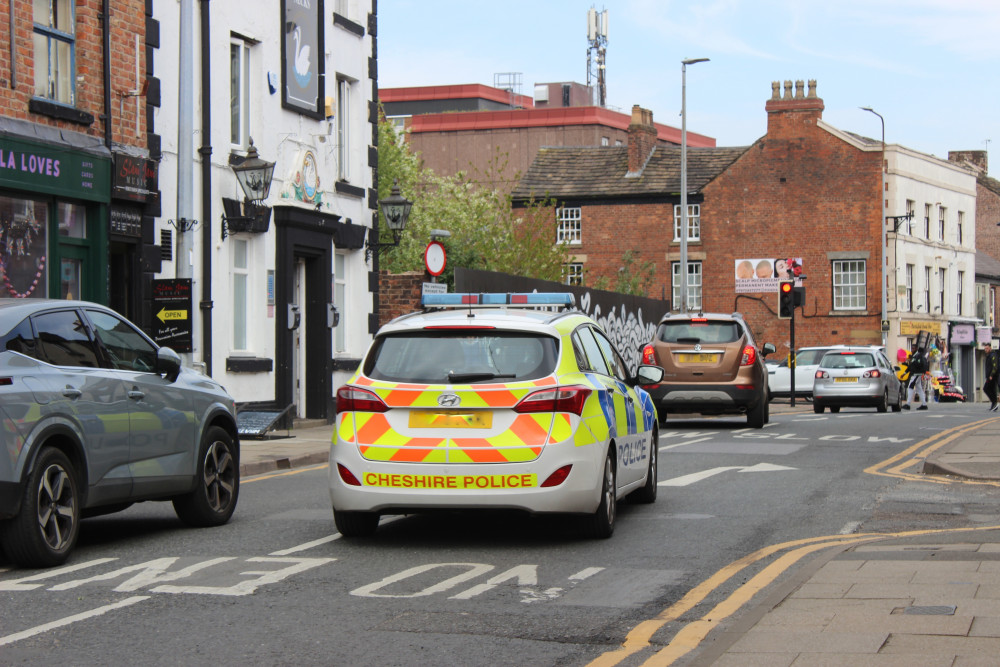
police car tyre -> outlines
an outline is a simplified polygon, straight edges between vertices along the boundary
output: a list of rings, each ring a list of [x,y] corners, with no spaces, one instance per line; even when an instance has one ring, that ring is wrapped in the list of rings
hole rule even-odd
[[[52,447],[46,447],[41,450],[24,487],[20,513],[12,519],[2,524],[2,539],[7,556],[16,564],[23,567],[43,568],[59,565],[66,561],[77,540],[80,520],[80,501],[77,475],[70,461],[62,451]]]
[[[609,451],[605,459],[601,488],[601,501],[595,513],[585,518],[584,527],[589,536],[598,539],[608,539],[613,534],[617,510],[617,502],[616,493],[617,485],[616,472],[611,451]]]
[[[877,412],[884,413],[888,411],[888,387],[884,391],[884,392],[880,402],[876,405]]]
[[[237,454],[233,439],[225,429],[213,425],[205,433],[200,449],[195,488],[188,494],[175,498],[173,504],[176,513],[183,522],[191,526],[199,527],[218,526],[226,523],[232,515],[237,504],[239,489],[239,471]]]
[[[379,514],[375,512],[357,511],[340,511],[334,510],[334,519],[337,530],[345,537],[363,537],[370,536],[375,533],[379,523]]]
[[[655,502],[657,496],[658,486],[657,482],[658,468],[658,432],[654,429],[652,434],[652,438],[650,447],[649,464],[646,482],[644,486],[633,493],[634,498],[638,503],[650,504]]]

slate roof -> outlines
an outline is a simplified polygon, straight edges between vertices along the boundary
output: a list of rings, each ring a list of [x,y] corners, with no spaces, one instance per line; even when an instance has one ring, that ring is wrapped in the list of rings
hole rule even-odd
[[[975,272],[977,277],[981,277],[1000,280],[1000,262],[984,252],[978,250],[975,254]]]
[[[681,147],[657,145],[645,166],[637,176],[628,176],[628,147],[542,147],[512,193],[514,200],[525,200],[531,198],[584,199],[637,198],[680,194],[680,163]],[[689,193],[697,193],[750,148],[746,147],[689,147],[687,149],[687,179]]]

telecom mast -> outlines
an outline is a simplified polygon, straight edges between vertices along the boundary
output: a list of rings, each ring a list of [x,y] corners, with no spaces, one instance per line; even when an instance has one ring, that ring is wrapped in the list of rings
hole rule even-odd
[[[597,105],[603,108],[606,104],[606,73],[605,60],[608,31],[608,11],[603,9],[600,13],[592,6],[588,11],[587,20],[587,37],[588,41],[587,62],[587,85],[591,90]],[[592,82],[596,76],[596,86]]]

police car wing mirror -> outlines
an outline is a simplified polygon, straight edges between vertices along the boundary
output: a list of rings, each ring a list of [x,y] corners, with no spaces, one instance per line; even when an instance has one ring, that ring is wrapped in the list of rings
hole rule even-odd
[[[664,374],[664,369],[658,366],[648,365],[640,365],[637,370],[634,380],[636,385],[647,385],[656,384],[662,381]]]

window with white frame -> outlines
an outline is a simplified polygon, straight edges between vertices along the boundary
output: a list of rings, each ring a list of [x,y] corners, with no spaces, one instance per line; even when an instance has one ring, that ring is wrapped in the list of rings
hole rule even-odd
[[[563,265],[563,283],[569,285],[583,285],[583,264],[579,262],[572,262]]]
[[[941,206],[939,207],[938,230],[938,240],[943,242],[945,239],[946,207]]]
[[[924,285],[923,296],[924,294],[923,304],[925,313],[930,313],[930,302],[931,280],[931,268],[924,266]]]
[[[914,265],[910,264],[906,264],[904,270],[904,283],[905,287],[904,294],[904,302],[901,307],[903,311],[911,312],[913,307],[913,277]]]
[[[557,243],[563,243],[577,245],[582,242],[582,211],[580,207],[562,207],[557,210]]]
[[[33,48],[34,70],[34,95],[67,105],[75,105],[75,49],[76,45],[75,30],[75,11],[76,3],[72,0],[33,0]]]
[[[850,260],[834,260],[832,268],[833,276],[833,302],[834,310],[866,310],[866,261],[859,259]]]
[[[688,270],[687,285],[687,310],[700,310],[702,306],[702,265],[700,261],[688,261],[687,266]],[[680,310],[681,298],[681,267],[680,262],[672,262],[672,309]]]
[[[948,312],[946,308],[946,282],[947,276],[946,269],[940,268],[938,271],[939,279],[938,283],[939,291],[939,297],[938,301],[941,314],[944,315]]]
[[[688,204],[688,241],[700,241],[700,204]],[[680,242],[681,238],[682,220],[682,210],[680,205],[674,205],[674,242]]]
[[[249,147],[250,127],[250,96],[251,92],[250,57],[250,44],[238,37],[232,35],[230,43],[230,95],[231,105],[230,112],[231,120],[230,141],[232,145],[244,148]]]
[[[963,301],[964,271],[957,271],[957,293],[956,316],[962,317],[963,313]]]
[[[931,209],[932,205],[925,203],[924,219],[923,232],[923,238],[930,240],[931,238]]]
[[[345,321],[347,321],[346,312],[346,273],[347,255],[342,252],[335,252],[334,257],[334,303],[340,315],[339,323],[334,329],[334,351],[341,354],[347,350]]]
[[[903,232],[908,235],[912,235],[913,231],[913,219],[915,215],[915,200],[906,200],[906,213],[908,217],[904,221],[903,225],[901,228]]]
[[[249,253],[249,242],[245,239],[231,237],[232,269],[232,327],[233,335],[232,344],[234,350],[248,350],[248,313]]]
[[[960,247],[963,243],[964,211],[957,211],[956,230],[956,242]]]
[[[351,112],[353,83],[347,79],[339,76],[338,81],[337,109],[338,155],[338,179],[342,181],[349,181],[351,176],[351,151],[352,147],[351,126],[352,113]]]

